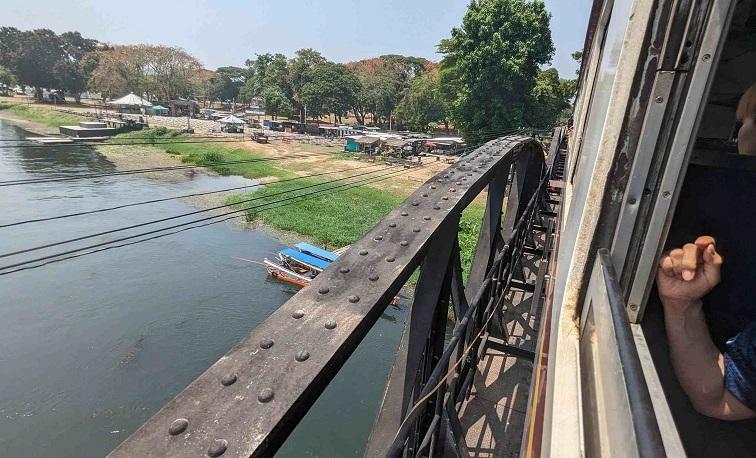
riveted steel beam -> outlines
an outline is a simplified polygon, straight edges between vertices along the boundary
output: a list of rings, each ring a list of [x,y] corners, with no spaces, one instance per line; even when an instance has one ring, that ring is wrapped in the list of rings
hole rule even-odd
[[[528,137],[510,136],[489,142],[424,184],[318,276],[314,281],[289,300],[150,419],[112,452],[110,456],[270,456],[278,449],[372,327],[386,307],[419,264],[445,221],[456,217],[492,180],[496,171],[522,153],[542,149],[538,142]]]

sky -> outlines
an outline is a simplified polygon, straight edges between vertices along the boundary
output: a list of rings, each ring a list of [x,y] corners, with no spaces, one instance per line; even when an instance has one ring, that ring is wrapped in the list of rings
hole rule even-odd
[[[185,0],[180,2],[161,0],[130,0],[119,2],[96,0],[3,0],[0,26],[11,26],[21,29],[48,28],[58,33],[76,30],[86,37],[113,44],[159,44],[182,47],[196,57],[209,69],[230,65],[243,66],[245,60],[257,54],[279,52],[291,57],[298,48],[314,48],[334,62],[347,62],[387,54],[399,54],[424,57],[437,62],[441,57],[436,51],[436,46],[441,39],[449,37],[451,29],[460,24],[468,3],[464,0],[250,0]],[[569,57],[573,51],[582,49],[591,4],[590,0],[545,0],[546,5],[552,16],[551,27],[556,50],[552,63],[563,77],[574,77],[578,65]]]

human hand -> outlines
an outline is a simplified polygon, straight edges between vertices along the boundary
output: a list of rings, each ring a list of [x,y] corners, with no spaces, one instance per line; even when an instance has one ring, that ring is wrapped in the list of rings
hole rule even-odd
[[[681,312],[696,304],[720,282],[720,271],[723,260],[722,256],[716,251],[714,238],[709,236],[701,236],[693,243],[689,243],[680,248],[674,249],[662,256],[659,262],[659,267],[656,280],[659,294],[664,306]]]

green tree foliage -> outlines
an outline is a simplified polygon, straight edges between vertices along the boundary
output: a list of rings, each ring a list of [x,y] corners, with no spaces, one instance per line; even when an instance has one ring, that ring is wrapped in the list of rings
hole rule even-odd
[[[463,134],[469,144],[476,144],[502,131],[522,126],[526,123],[526,111],[539,66],[548,63],[554,51],[549,25],[550,16],[541,0],[472,0],[464,17],[461,27],[452,30],[452,37],[441,42],[439,48],[444,57],[441,63],[441,79],[444,95],[450,99],[450,116],[455,125]]]
[[[396,109],[397,125],[415,131],[428,131],[435,123],[440,121],[444,123],[448,130],[448,125],[445,101],[441,89],[440,78],[437,72],[428,72],[412,80]]]
[[[282,54],[267,54],[258,55],[252,60],[247,60],[247,73],[245,82],[240,91],[240,99],[247,101],[254,97],[261,97],[267,112],[275,116],[282,115],[288,115],[292,110],[292,89],[288,71],[288,63],[286,57]]]
[[[11,87],[17,84],[17,80],[14,74],[7,68],[0,65],[0,94],[7,96]]]
[[[531,91],[531,97],[526,110],[524,120],[525,126],[548,129],[559,123],[565,122],[571,109],[570,99],[574,96],[575,88],[575,80],[560,79],[558,72],[554,67],[546,70],[539,70],[536,77],[536,81]]]
[[[292,92],[291,101],[295,108],[300,114],[300,120],[304,122],[304,110],[303,91],[307,84],[312,82],[313,68],[317,66],[328,62],[319,52],[309,48],[299,50],[295,53],[295,57],[288,62],[288,71]]]
[[[343,65],[325,61],[316,64],[306,71],[304,76],[305,82],[300,90],[300,102],[307,107],[308,116],[317,118],[332,113],[339,119],[347,113],[354,103],[354,99],[360,87],[357,77]]]
[[[37,98],[42,99],[42,88],[65,90],[72,94],[79,102],[80,94],[86,89],[88,80],[98,61],[94,53],[97,44],[96,40],[84,38],[79,32],[66,32],[59,36],[50,30],[44,29],[25,31],[3,26],[0,30],[0,65],[6,66],[18,79],[21,84],[34,87]]]
[[[360,84],[352,109],[360,123],[364,125],[366,115],[370,114],[374,124],[387,125],[389,117],[393,115],[396,108],[410,84],[411,80],[419,76],[432,66],[430,62],[422,58],[393,55],[386,55],[353,63],[346,65],[356,74]]]
[[[201,73],[202,67],[198,60],[180,48],[161,46],[136,45],[118,46],[98,53],[99,61],[90,82],[93,89],[101,92],[107,97],[113,98],[132,92],[139,95],[146,95],[150,99],[169,100],[192,97],[198,90],[197,75]]]

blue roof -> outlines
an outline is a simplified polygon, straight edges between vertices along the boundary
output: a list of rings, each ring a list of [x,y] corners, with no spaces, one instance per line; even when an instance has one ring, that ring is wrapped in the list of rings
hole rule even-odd
[[[302,252],[322,259],[331,262],[335,261],[339,256],[331,252],[305,242],[301,242],[295,245],[298,250]]]
[[[279,252],[284,256],[311,267],[313,267],[321,270],[325,268],[331,263],[305,253],[303,253],[292,248],[287,248]]]

